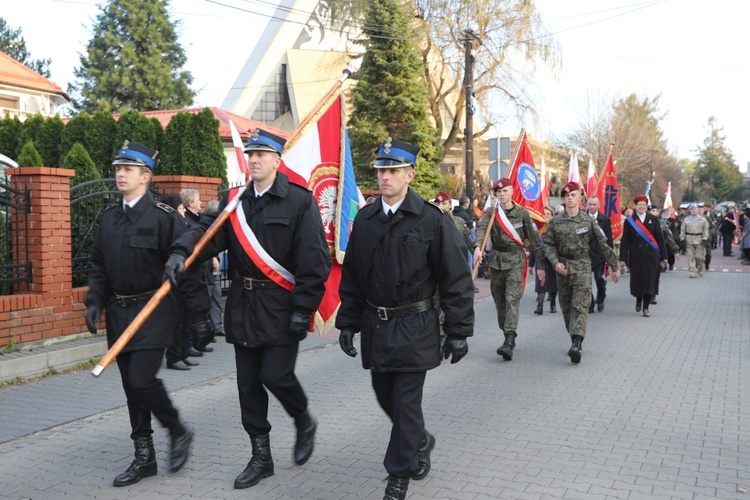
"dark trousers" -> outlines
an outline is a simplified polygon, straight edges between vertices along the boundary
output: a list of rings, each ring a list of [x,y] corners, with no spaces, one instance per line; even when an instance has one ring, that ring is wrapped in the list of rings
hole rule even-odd
[[[392,421],[392,428],[389,443],[383,463],[387,472],[392,475],[399,477],[410,477],[419,470],[418,451],[420,442],[424,428],[424,420],[422,410],[423,387],[426,377],[426,372],[371,372],[372,385],[379,403],[381,407]]]
[[[606,297],[606,285],[607,283],[603,277],[604,261],[602,263],[594,267],[592,265],[592,271],[597,291],[596,299],[594,300],[593,293],[592,294],[592,301],[594,301],[597,303],[603,303]]]
[[[190,323],[185,306],[184,300],[180,293],[175,293],[179,307],[179,313],[177,316],[177,325],[175,326],[173,335],[170,344],[167,348],[166,353],[166,359],[168,366],[188,358],[188,353],[189,333]]]
[[[132,431],[131,438],[152,436],[151,416],[152,412],[162,426],[168,429],[175,429],[181,427],[178,412],[173,405],[161,380],[156,377],[164,355],[164,349],[155,349],[121,353],[117,357],[117,364],[121,375],[122,383],[126,395]]]
[[[733,233],[722,233],[723,253],[724,256],[728,256],[731,254],[733,238]]]
[[[307,410],[308,400],[294,372],[299,345],[297,342],[290,346],[281,346],[262,348],[248,348],[235,345],[235,354],[237,373],[237,379],[242,425],[250,437],[268,434],[271,430],[271,425],[268,419],[268,390],[276,397],[290,416],[297,417]]]

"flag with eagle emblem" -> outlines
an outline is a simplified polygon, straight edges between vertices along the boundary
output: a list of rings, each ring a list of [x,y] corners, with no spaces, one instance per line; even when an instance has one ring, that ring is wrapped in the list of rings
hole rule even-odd
[[[354,217],[364,202],[362,195],[356,185],[350,147],[346,130],[343,97],[339,96],[325,112],[316,123],[312,124],[302,138],[289,150],[285,152],[279,171],[284,172],[291,181],[310,190],[318,204],[327,243],[331,252],[333,263],[329,277],[326,283],[326,291],[315,317],[316,325],[321,336],[333,326],[340,301],[338,291],[341,275],[341,267]]]

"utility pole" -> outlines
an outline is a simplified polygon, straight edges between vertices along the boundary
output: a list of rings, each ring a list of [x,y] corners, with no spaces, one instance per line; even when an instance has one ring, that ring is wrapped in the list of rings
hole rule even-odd
[[[474,113],[473,92],[473,68],[474,58],[472,54],[472,43],[477,38],[471,29],[464,31],[465,55],[465,70],[464,87],[466,100],[465,131],[465,194],[471,201],[474,197],[473,186],[473,117]]]

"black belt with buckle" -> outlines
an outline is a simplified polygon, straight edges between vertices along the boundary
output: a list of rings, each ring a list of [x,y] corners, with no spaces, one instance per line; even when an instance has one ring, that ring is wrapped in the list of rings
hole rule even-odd
[[[237,276],[236,278],[242,285],[246,290],[257,290],[264,289],[279,288],[278,284],[271,280],[262,280],[241,276]]]
[[[411,304],[389,308],[376,306],[367,301],[368,305],[377,311],[378,318],[383,321],[387,321],[391,319],[405,317],[427,311],[434,307],[434,300],[430,298]]]
[[[120,295],[115,293],[115,300],[120,306],[127,307],[136,303],[141,302],[146,302],[156,293],[156,289],[151,291],[145,292],[139,294],[131,295]]]

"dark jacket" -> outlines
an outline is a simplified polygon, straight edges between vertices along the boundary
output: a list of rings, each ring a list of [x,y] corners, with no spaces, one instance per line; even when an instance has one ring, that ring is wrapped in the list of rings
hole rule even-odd
[[[607,240],[607,245],[611,248],[613,248],[613,241],[611,223],[610,218],[600,212],[597,212],[596,222],[604,233]],[[603,256],[596,248],[590,248],[590,256],[592,269],[602,265],[605,261]],[[590,216],[588,213],[585,214]]]
[[[178,212],[163,203],[155,203],[150,193],[146,193],[126,214],[121,203],[109,206],[103,216],[91,251],[89,281],[89,289],[85,301],[86,306],[96,305],[106,310],[107,339],[110,346],[114,343],[146,304],[146,299],[124,307],[116,302],[115,295],[130,296],[157,290],[161,286],[164,269],[172,242],[186,231],[185,222]],[[123,352],[145,349],[165,348],[171,340],[178,308],[174,293],[169,293],[125,347]]]
[[[456,216],[461,217],[466,223],[469,228],[472,229],[474,228],[474,221],[468,211],[460,205],[458,205],[453,208],[452,214]]]
[[[623,221],[623,232],[620,249],[620,261],[626,262],[630,270],[630,293],[635,297],[658,294],[658,280],[660,261],[667,259],[667,251],[659,219],[654,215],[647,213],[643,223],[646,228],[654,237],[659,248],[659,253],[636,232],[629,218]],[[637,213],[631,217],[637,220]]]
[[[405,199],[391,220],[383,213],[381,199],[361,209],[355,219],[346,254],[339,293],[342,301],[336,321],[336,328],[361,331],[362,363],[364,368],[382,372],[425,371],[440,365],[440,327],[437,308],[403,317],[382,321],[371,305],[389,308],[412,304],[433,298],[439,290],[441,308],[445,315],[443,329],[449,338],[464,338],[472,335],[474,322],[473,301],[474,294],[469,268],[465,265],[464,244],[453,222],[442,214],[440,210],[409,189]]]
[[[311,313],[317,309],[322,299],[331,265],[330,252],[325,240],[320,212],[314,198],[308,190],[289,182],[287,176],[279,172],[271,188],[259,199],[254,198],[254,189],[251,184],[243,195],[241,202],[246,221],[265,251],[278,263],[294,275],[295,285],[292,291],[276,286],[262,289],[246,290],[240,277],[269,280],[252,261],[243,248],[230,220],[225,222],[198,257],[200,262],[228,249],[229,274],[233,279],[227,298],[224,323],[227,342],[247,347],[264,347],[290,345],[300,340],[292,337],[288,331],[291,313],[295,311]],[[228,195],[222,199],[219,213],[202,215],[198,226],[192,228],[172,246],[172,251],[186,256],[192,253],[195,244],[229,202]]]

